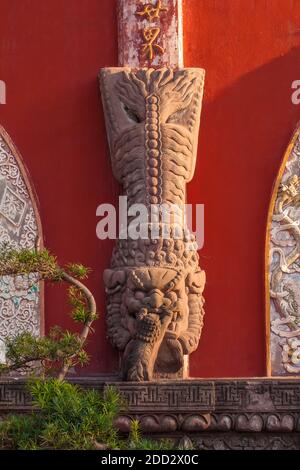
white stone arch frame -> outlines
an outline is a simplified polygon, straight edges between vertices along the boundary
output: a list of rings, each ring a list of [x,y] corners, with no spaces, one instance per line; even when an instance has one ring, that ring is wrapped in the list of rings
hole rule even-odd
[[[43,248],[43,238],[41,221],[38,208],[38,200],[25,165],[19,152],[4,128],[0,125],[0,243],[6,242],[14,248],[39,249]],[[33,274],[27,276],[0,276],[0,341],[3,345],[0,349],[0,360],[4,361],[5,353],[3,346],[6,337],[13,337],[20,332],[28,331],[36,335],[44,335],[44,295],[43,282],[38,281],[37,275]]]
[[[300,124],[297,128],[287,148],[280,166],[273,189],[268,215],[266,238],[265,259],[266,326],[267,352],[267,376],[299,376],[300,372],[300,222]]]

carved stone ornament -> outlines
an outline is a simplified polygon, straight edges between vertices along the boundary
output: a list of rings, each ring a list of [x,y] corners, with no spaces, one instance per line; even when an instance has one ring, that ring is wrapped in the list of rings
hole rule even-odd
[[[300,129],[298,129],[289,146],[284,157],[275,186],[270,208],[267,237],[267,257],[266,261],[267,277],[267,309],[269,314],[270,342],[270,375],[296,375],[300,373],[300,229],[299,225],[300,215]]]
[[[142,432],[149,436],[173,439],[186,449],[192,441],[194,450],[202,450],[293,449],[300,450],[300,380],[295,378],[234,380],[183,380],[136,383],[117,382],[118,376],[92,377],[75,377],[69,380],[87,389],[93,389],[102,394],[107,386],[115,386],[127,403],[127,409],[116,420],[115,424],[122,433],[129,433],[132,420],[139,420]],[[9,378],[0,380],[0,418],[10,413],[21,413],[33,411],[32,398],[26,388],[24,379]]]
[[[205,281],[205,274],[198,265],[197,245],[194,236],[189,232],[183,219],[165,223],[159,210],[161,206],[183,208],[186,201],[186,183],[192,179],[196,161],[198,136],[204,77],[203,69],[174,69],[168,68],[154,69],[106,68],[101,71],[100,80],[113,172],[128,199],[129,215],[135,204],[144,204],[152,222],[145,225],[148,237],[135,239],[129,235],[125,237],[119,235],[112,257],[111,268],[105,271],[104,278],[108,297],[107,318],[108,335],[113,343],[122,353],[122,375],[124,380],[135,381],[150,380],[154,377],[165,378],[187,376],[188,355],[197,348],[203,324],[203,292]],[[128,217],[129,225],[133,218]],[[159,235],[153,238],[153,232]]]
[[[17,150],[4,130],[0,125],[0,247],[7,246],[13,249],[34,249],[39,247],[41,242],[41,226],[34,193],[31,187],[25,167]],[[39,282],[36,274],[33,273],[27,276],[0,276],[0,362],[5,362],[5,340],[23,332],[28,331],[35,335],[39,335],[43,332],[42,302]]]

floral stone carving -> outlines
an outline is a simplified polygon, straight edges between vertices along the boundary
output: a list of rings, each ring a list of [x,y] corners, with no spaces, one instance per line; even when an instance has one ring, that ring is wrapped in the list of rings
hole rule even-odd
[[[124,380],[135,381],[150,380],[154,377],[163,378],[182,377],[187,375],[188,355],[197,348],[203,323],[203,292],[206,274],[199,267],[196,241],[188,230],[184,221],[171,220],[167,223],[163,222],[159,209],[162,205],[182,208],[186,200],[186,183],[192,179],[195,166],[204,77],[203,69],[184,69],[174,70],[170,68],[152,69],[106,68],[99,74],[114,176],[122,185],[128,200],[129,211],[135,204],[143,204],[151,217],[151,223],[146,223],[146,237],[136,238],[119,236],[112,256],[111,267],[104,272],[104,279],[108,296],[107,317],[108,334],[112,342],[122,353],[121,369]],[[162,235],[166,228],[170,237]],[[153,237],[153,230],[158,236]]]
[[[36,206],[36,200],[25,169],[20,156],[4,129],[0,125],[0,247],[4,245],[14,249],[33,249],[39,247],[41,238],[41,225]],[[0,276],[0,362],[5,361],[5,348],[4,341],[9,337],[13,337],[25,331],[37,335],[41,334],[43,326],[41,314],[42,306],[38,277],[33,273],[28,276]]]
[[[284,375],[291,374],[295,375],[300,373],[300,229],[299,225],[300,211],[300,129],[297,130],[286,152],[275,187],[269,213],[269,222],[267,238],[267,269],[268,273],[267,286],[267,308],[270,314],[271,339],[270,350],[270,375]]]

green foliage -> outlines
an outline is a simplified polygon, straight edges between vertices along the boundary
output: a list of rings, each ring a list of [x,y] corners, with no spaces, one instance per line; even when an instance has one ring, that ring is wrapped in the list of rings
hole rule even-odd
[[[173,448],[172,443],[166,440],[156,441],[142,438],[138,421],[133,421],[130,435],[128,439],[122,438],[116,429],[114,423],[118,415],[126,409],[126,405],[115,388],[107,387],[103,395],[94,390],[84,390],[76,385],[54,379],[33,379],[28,382],[28,390],[33,398],[33,403],[38,412],[25,415],[11,415],[0,423],[0,448],[22,450],[57,449],[76,450],[74,449],[86,450],[98,448],[119,449],[128,449],[165,450]]]
[[[66,266],[66,270],[73,276],[78,279],[80,279],[82,280],[87,278],[91,270],[83,265],[82,264],[74,263],[71,264],[71,263]]]
[[[174,445],[171,441],[166,439],[156,440],[149,439],[143,438],[140,429],[140,425],[138,420],[132,420],[130,433],[128,441],[128,448],[132,450],[174,450]]]
[[[43,424],[43,417],[38,414],[29,414],[27,415],[11,415],[0,423],[0,445],[1,449],[6,448],[6,449],[23,450],[35,450],[39,448],[38,444],[37,444]]]
[[[121,411],[123,404],[117,391],[112,388],[107,388],[103,397],[97,392],[93,390],[86,391],[75,385],[55,379],[45,380],[40,379],[29,381],[28,388],[33,398],[33,403],[41,412],[34,414],[16,416],[12,415],[0,423],[0,442],[2,447],[16,449],[95,449],[95,443],[98,442],[115,449],[119,447],[119,438],[114,425],[115,418]]]
[[[7,362],[0,365],[0,375],[19,369],[23,370],[30,369],[31,374],[35,372],[51,375],[59,371],[59,376],[62,380],[70,366],[87,364],[89,358],[83,347],[89,333],[93,332],[92,324],[97,318],[95,301],[90,291],[80,281],[88,276],[90,270],[81,264],[69,264],[63,268],[58,265],[56,258],[45,249],[40,251],[32,250],[18,250],[10,249],[8,245],[3,244],[0,248],[0,276],[7,275],[21,275],[25,276],[35,272],[41,279],[56,282],[64,281],[69,283],[68,293],[71,310],[70,314],[74,321],[83,325],[81,334],[64,331],[58,326],[52,328],[48,336],[42,338],[38,338],[28,332],[24,332],[12,338],[6,340]]]
[[[132,447],[136,447],[137,445],[141,440],[141,436],[140,425],[138,420],[132,420],[131,422],[131,426],[129,440],[131,448]]]
[[[72,308],[70,314],[71,318],[77,323],[81,323],[84,324],[91,319],[93,321],[97,319],[99,315],[90,312],[87,304],[87,300],[85,296],[81,290],[75,286],[71,285],[68,290],[68,296],[69,302]]]
[[[57,265],[56,257],[50,254],[48,250],[45,249],[40,251],[23,249],[19,250],[11,249],[5,244],[2,244],[0,251],[0,275],[24,275],[32,273],[39,273],[41,278],[55,281],[59,281],[62,277],[62,269]]]
[[[28,332],[24,332],[13,338],[6,341],[6,364],[0,364],[0,374],[8,373],[14,370],[30,370],[32,375],[36,371],[39,375],[43,369],[43,373],[51,375],[60,368],[63,361],[70,360],[73,367],[77,364],[83,365],[88,362],[88,355],[83,349],[78,334],[62,330],[58,327],[55,327],[50,330],[49,336],[41,337],[36,337]]]
[[[96,448],[123,449],[145,449],[150,450],[171,449],[172,445],[169,441],[163,440],[158,442],[142,438],[138,421],[133,421],[129,438],[125,439],[120,437],[114,425],[116,417],[125,409],[125,405],[117,391],[113,388],[107,387],[102,398],[98,392],[91,390],[86,391],[63,380],[69,367],[88,362],[89,357],[83,347],[89,332],[93,331],[91,325],[97,317],[95,301],[91,293],[80,281],[88,276],[89,269],[80,264],[69,264],[62,269],[58,264],[56,258],[46,250],[39,251],[23,250],[11,250],[4,244],[0,250],[0,275],[28,275],[32,273],[38,274],[40,279],[56,282],[64,281],[69,283],[68,294],[71,310],[70,315],[75,322],[84,325],[81,334],[66,331],[57,326],[53,327],[47,336],[39,338],[25,331],[14,338],[9,338],[6,343],[6,364],[0,364],[0,375],[16,370],[30,370],[31,376],[36,372],[42,376],[58,373],[58,379],[31,379],[28,383],[28,389],[32,396],[37,412],[24,415],[10,415],[0,423],[0,448],[29,450],[46,449],[92,449]]]
[[[176,450],[172,441],[167,439],[154,440],[150,439],[142,438],[133,445],[132,447],[130,441],[129,444],[129,449],[136,450],[147,450],[151,451],[158,450]]]

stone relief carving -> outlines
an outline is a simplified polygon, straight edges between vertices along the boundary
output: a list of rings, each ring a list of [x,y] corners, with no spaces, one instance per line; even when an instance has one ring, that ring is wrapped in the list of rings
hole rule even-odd
[[[33,194],[26,173],[19,155],[4,129],[0,127],[0,248],[4,244],[14,249],[33,249],[39,247],[41,231],[40,224]],[[42,329],[41,306],[40,290],[37,276],[33,273],[28,276],[0,276],[0,361],[5,361],[5,349],[4,342],[7,338],[26,331],[39,335]]]
[[[227,380],[223,379],[211,381],[202,380],[141,383],[116,382],[114,377],[104,377],[102,379],[77,377],[69,380],[87,389],[96,389],[101,395],[107,386],[115,385],[128,404],[126,411],[118,417],[116,424],[123,433],[129,432],[132,419],[139,419],[143,431],[149,435],[178,439],[182,436],[196,444],[198,449],[260,449],[291,448],[300,449],[300,417],[299,408],[300,398],[299,389],[300,379],[295,379]],[[32,399],[26,390],[24,378],[0,380],[0,420],[2,415],[13,412],[21,413],[32,410]]]
[[[204,434],[194,440],[196,444],[195,448],[199,450],[218,450],[222,451],[227,450],[300,450],[300,438],[297,434],[293,435],[270,435],[262,434],[252,435],[248,433],[242,434],[232,434],[226,435],[218,433],[219,434]]]
[[[205,274],[199,266],[196,241],[183,221],[164,223],[158,208],[162,206],[182,208],[186,201],[186,183],[192,179],[195,167],[204,77],[203,69],[187,69],[173,70],[169,68],[153,69],[109,68],[101,70],[100,80],[113,172],[118,182],[122,184],[129,208],[138,203],[144,204],[152,220],[146,227],[147,238],[119,237],[112,256],[111,269],[105,270],[104,279],[108,296],[107,317],[108,335],[113,343],[122,353],[122,375],[124,380],[137,381],[150,380],[154,377],[181,377],[187,375],[187,356],[197,348],[203,324],[203,292],[205,281]],[[169,238],[163,236],[164,230],[170,234]],[[182,235],[178,235],[178,229],[182,229]],[[159,237],[153,237],[153,232],[157,233]]]
[[[282,176],[275,188],[275,199],[272,205],[272,218],[270,222],[269,249],[269,290],[271,333],[271,375],[300,374],[300,248],[300,229],[299,225],[300,213],[300,139],[298,130],[286,154],[281,171]]]

